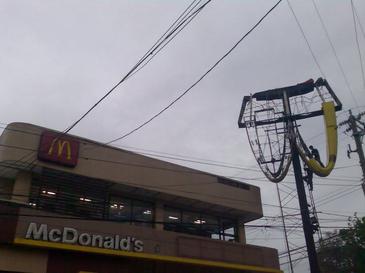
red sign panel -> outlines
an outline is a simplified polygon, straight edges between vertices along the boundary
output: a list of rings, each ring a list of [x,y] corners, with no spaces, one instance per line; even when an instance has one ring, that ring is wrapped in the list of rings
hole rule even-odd
[[[38,159],[44,161],[51,162],[66,166],[75,167],[77,164],[79,149],[79,141],[76,140],[69,137],[65,136],[61,133],[58,134],[53,132],[46,131],[41,134],[40,144],[38,151]]]

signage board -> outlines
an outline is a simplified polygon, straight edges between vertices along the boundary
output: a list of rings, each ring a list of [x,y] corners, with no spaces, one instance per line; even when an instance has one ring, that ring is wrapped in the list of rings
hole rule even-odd
[[[57,228],[49,228],[47,224],[39,224],[31,222],[28,227],[25,238],[28,239],[53,242],[100,248],[116,250],[130,251],[135,252],[143,252],[144,246],[144,242],[133,237],[129,236],[111,235],[107,236],[98,234],[94,234],[87,232],[79,232],[77,229],[69,227]]]
[[[44,131],[41,136],[38,151],[38,159],[43,161],[52,162],[61,165],[65,166],[74,167],[77,165],[79,150],[79,141],[64,135],[61,133],[56,133],[48,131]]]

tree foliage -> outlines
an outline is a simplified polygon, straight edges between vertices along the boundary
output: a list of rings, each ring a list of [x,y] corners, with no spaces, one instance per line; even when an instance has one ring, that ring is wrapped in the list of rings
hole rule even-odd
[[[322,273],[365,273],[365,217],[359,218],[356,216],[349,218],[348,224],[348,228],[326,234],[326,238],[319,242],[318,257]]]

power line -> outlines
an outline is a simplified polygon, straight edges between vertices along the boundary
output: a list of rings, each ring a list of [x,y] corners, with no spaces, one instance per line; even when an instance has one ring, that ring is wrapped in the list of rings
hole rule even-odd
[[[151,62],[154,57],[167,46],[169,42],[175,38],[192,20],[198,15],[198,13],[194,13],[188,17],[184,23],[184,24],[177,32],[172,35],[169,35],[168,39],[165,44],[155,51],[155,53],[151,52],[143,65],[142,65],[131,74],[128,78],[133,76],[146,66],[147,64]],[[195,7],[202,1],[200,0],[196,5]]]
[[[179,173],[193,173],[200,174],[204,175],[209,173],[202,171],[193,169],[179,165],[179,167],[185,168],[188,170],[178,170],[170,168],[162,167],[157,167],[152,165],[144,164],[139,164],[121,161],[103,159],[99,158],[90,157],[82,156],[78,157],[85,160],[89,160],[101,162],[113,164],[128,166],[144,168],[155,169]],[[204,162],[200,162],[196,161],[196,163],[211,165],[215,166],[224,167],[248,171],[257,171],[259,170],[242,167],[237,167],[226,165],[216,164],[212,164]],[[12,145],[0,144],[0,147],[4,147],[16,149],[20,149],[26,151],[30,151],[33,155],[37,151],[36,149],[17,146]],[[264,182],[268,182],[262,178],[258,178],[252,177],[254,178],[244,177],[235,177],[229,176],[226,178],[233,179],[239,179],[253,181]],[[349,185],[343,184],[326,184],[316,183],[316,185],[325,186],[334,186],[347,187],[354,186],[353,184]],[[19,166],[16,164],[22,162],[18,160],[8,165],[2,163],[2,167],[20,167],[24,165]],[[336,179],[337,178],[332,178],[332,180],[345,181],[349,181],[353,182],[358,180],[344,179],[340,178]],[[295,182],[281,182],[284,184],[292,184]],[[225,177],[219,175],[211,174],[220,177]],[[129,151],[123,151],[128,152]]]
[[[355,188],[359,187],[362,185],[360,184],[355,184],[357,185],[353,185],[349,188],[343,190],[339,192],[337,189],[331,192],[326,194],[325,196],[321,196],[318,201],[320,203],[328,199],[332,198],[332,197],[342,193],[343,192],[354,189]]]
[[[64,134],[69,132],[71,130],[94,109],[107,97],[122,83],[129,78],[147,58],[152,55],[156,56],[152,54],[161,47],[165,41],[170,42],[169,38],[183,26],[186,21],[191,18],[184,14],[191,6],[195,1],[194,0],[183,13],[163,35],[158,40],[132,68],[120,81],[116,84],[103,96],[91,107],[78,119],[69,127],[63,131]],[[211,0],[206,1],[203,5],[193,12],[190,9],[189,13],[192,12],[192,15],[199,13],[207,4],[211,2]],[[173,27],[179,20],[181,20],[177,26]]]
[[[233,202],[246,203],[250,203],[257,204],[257,202],[242,199],[232,198],[222,196],[200,192],[199,193],[197,192],[179,189],[174,188],[173,191],[176,192],[192,194],[198,194],[202,196],[205,196],[215,198],[220,200],[224,200]],[[164,186],[148,185],[148,188],[155,190],[167,189],[171,189],[172,188],[168,186],[170,185]],[[140,186],[141,187],[146,187],[146,185],[138,183],[134,183],[126,181],[123,181],[123,184],[136,187]],[[278,207],[280,206],[272,204],[266,203],[262,203],[263,206],[274,207]],[[296,208],[283,206],[283,208],[288,209],[300,211],[300,209]],[[171,186],[178,186],[193,185],[190,183],[185,183],[184,184],[174,185]],[[205,183],[208,184],[214,184],[217,182],[213,182],[211,183]],[[2,165],[2,166],[6,167],[10,166],[6,166]],[[53,177],[57,178],[57,175]]]
[[[191,2],[191,3],[183,12],[163,34],[143,56],[143,57],[139,60],[144,60],[144,58],[149,57],[148,61],[147,61],[139,68],[127,77],[127,79],[131,77],[152,60],[152,59],[159,51],[155,53],[154,53],[157,48],[156,46],[160,44],[162,42],[167,40],[167,39],[174,33],[169,31],[176,29],[177,29],[186,22],[185,18],[194,18],[197,13],[193,16],[190,14],[192,10],[198,6],[201,2],[201,0],[200,0],[195,4],[193,4],[197,1],[195,0]],[[185,23],[185,26],[180,28],[179,32],[178,33],[187,25]],[[142,63],[143,62],[139,61],[137,65]],[[163,46],[165,46],[169,43],[167,43]]]
[[[347,77],[345,73],[342,65],[340,61],[337,53],[326,26],[324,22],[315,0],[312,0],[316,13],[318,16],[321,23],[323,29],[326,35],[327,39],[328,40],[337,63],[340,69],[342,75],[344,79],[346,85],[354,101],[356,106],[358,106],[358,104],[353,92],[353,91],[350,85]]]
[[[213,166],[224,167],[234,169],[244,170],[248,171],[261,172],[261,171],[255,168],[251,167],[242,167],[236,166],[231,163],[202,158],[190,157],[185,156],[181,155],[168,153],[149,150],[133,147],[124,146],[120,145],[114,145],[122,150],[118,150],[125,153],[132,153],[160,158],[164,158],[187,162],[191,163],[195,163],[209,165]],[[30,132],[28,131],[17,129],[6,127],[0,127],[5,130],[17,132],[37,136],[41,136],[41,133]],[[96,146],[107,147],[112,149],[116,147],[110,146],[106,146],[105,144],[93,142]],[[17,146],[13,146],[2,144],[0,146],[23,149],[23,147]],[[138,152],[127,150],[125,150],[131,148],[137,150],[148,151],[146,152]],[[83,143],[88,144],[88,142],[80,140]],[[32,150],[35,151],[37,150]]]
[[[293,15],[301,33],[303,37],[315,63],[322,76],[325,78],[325,74],[322,69],[318,61],[310,44],[309,41],[306,36],[304,30],[301,25],[299,20],[295,13],[295,12],[289,0],[287,0],[288,5]]]
[[[155,51],[165,43],[169,43],[176,35],[173,35],[175,32],[179,33],[182,29],[186,27],[186,24],[190,23],[192,17],[194,18],[196,14],[200,12],[211,0],[209,0],[197,9],[194,12],[193,10],[201,1],[201,0],[195,5],[191,9],[191,6],[197,1],[194,0],[175,21],[164,34],[145,54],[119,82],[115,85],[100,99],[86,112],[76,121],[69,127],[63,131],[60,135],[63,135],[67,133],[72,129],[84,118],[99,104],[108,96],[123,82],[132,76],[132,73],[137,71],[136,70],[145,60],[149,58],[153,58],[160,50],[154,54]],[[32,153],[29,153],[16,161],[21,161],[25,158],[29,157],[30,163],[29,161],[28,167],[32,167],[33,163],[37,161],[37,158],[30,161]]]
[[[0,213],[0,216],[5,216],[16,217],[20,216],[29,217],[43,218],[56,219],[68,219],[75,220],[92,221],[115,222],[136,222],[140,223],[159,224],[171,224],[171,222],[161,221],[157,221],[139,220],[135,219],[121,220],[104,219],[88,217],[67,216],[49,215],[34,214],[20,213],[19,214],[15,213],[8,213],[2,212],[4,213]],[[247,224],[243,225],[246,227],[253,228],[282,228],[282,226],[278,225],[253,225]],[[217,224],[212,224],[206,223],[202,224],[188,223],[177,223],[173,222],[174,225],[191,226],[203,225],[208,226],[215,225]],[[332,226],[328,228],[347,228],[349,227],[343,226]]]
[[[357,188],[353,188],[353,189],[349,191],[349,190],[348,188],[346,192],[344,191],[342,192],[343,194],[337,196],[329,200],[325,200],[327,201],[321,204],[318,205],[320,206],[324,205],[335,200],[339,200],[339,199],[355,192],[359,191],[359,189]],[[359,186],[361,186],[360,184]]]
[[[336,213],[332,213],[319,211],[318,213],[328,215],[334,216],[345,217],[353,217],[353,215],[349,216],[349,215],[340,214]]]
[[[240,44],[253,30],[257,28],[264,19],[281,3],[282,0],[279,0],[272,8],[267,11],[265,15],[242,37],[233,46],[212,66],[196,81],[187,89],[171,102],[161,110],[150,118],[144,122],[127,133],[121,136],[109,141],[106,143],[107,145],[125,138],[130,135],[139,130],[151,122],[160,115],[181,99],[192,89],[199,83],[213,70]]]
[[[138,154],[163,158],[165,158],[182,161],[193,163],[203,164],[208,165],[222,167],[243,170],[248,171],[261,172],[254,168],[242,167],[234,166],[229,163],[222,162],[205,159],[192,160],[188,159],[180,158],[185,156],[171,154],[160,152],[152,151],[153,153],[157,153],[166,154],[171,156],[158,155],[149,153],[144,153],[138,152]],[[27,134],[40,136],[42,134],[23,130],[6,127],[0,127],[5,130],[13,131]],[[228,178],[261,181],[266,182],[266,180],[261,180],[261,178],[251,178],[231,176]],[[335,167],[335,169],[350,168],[358,165],[350,165],[348,166]],[[17,162],[23,161],[21,160],[28,156],[28,157],[33,153],[30,153],[21,158]],[[119,150],[123,152],[131,153],[131,151]],[[100,144],[100,147],[107,146],[104,144]],[[315,183],[318,185],[327,185],[323,184]],[[338,186],[334,184],[329,185],[330,186]],[[0,124],[9,125],[6,123],[0,123]],[[201,160],[210,161],[212,162],[205,162]],[[135,149],[139,149],[140,148],[131,147]],[[114,147],[108,146],[110,149]],[[336,179],[342,181],[344,179]],[[124,146],[118,146],[122,148]],[[22,148],[21,146],[16,148]],[[288,183],[287,181],[282,183]],[[346,184],[342,186],[347,186]],[[332,180],[334,179],[336,178],[332,178]],[[146,150],[149,151],[151,150]],[[318,178],[321,179],[323,178]]]
[[[315,186],[322,186],[337,187],[348,187],[357,186],[360,184],[329,184],[319,183],[315,183]],[[291,182],[281,182],[282,185],[287,184],[294,184],[294,182],[290,183]]]
[[[358,53],[359,57],[360,65],[361,69],[361,73],[363,82],[363,87],[365,91],[365,72],[364,72],[362,56],[361,52],[358,38],[357,25],[356,21],[355,10],[353,2],[353,0],[350,1],[351,5],[352,12],[354,27],[355,37],[357,48]]]
[[[111,162],[113,163],[124,164],[124,162]],[[285,208],[298,210],[300,209],[287,207]],[[274,206],[270,204],[266,204],[264,203],[265,206]],[[150,166],[138,166],[141,167],[152,167]],[[170,171],[171,171],[171,169],[167,170]],[[94,160],[98,160],[100,159],[96,159]],[[226,200],[230,200],[229,198]],[[18,148],[20,147],[15,147]],[[5,166],[8,167],[10,166]],[[184,183],[183,185],[185,185]],[[241,201],[240,199],[239,201]]]
[[[152,165],[144,164],[130,163],[130,162],[111,160],[98,158],[82,156],[79,156],[79,158],[86,160],[98,161],[101,162],[120,165],[130,166],[144,168],[155,169],[169,171],[179,173],[193,173],[205,175],[209,173],[206,172],[202,171],[174,164],[173,162],[169,164],[174,165],[182,168],[186,168],[186,170],[180,170],[164,167],[157,167]],[[37,151],[36,149],[17,146],[2,144],[0,144],[0,147],[4,147],[29,151],[33,154]],[[19,160],[12,163],[8,164],[10,165],[5,165],[3,164],[4,167],[12,167],[10,166],[19,167],[17,164]],[[248,178],[240,177],[241,179],[258,181],[258,178]],[[224,167],[235,168],[235,167],[223,165],[220,165],[214,164],[221,167]],[[250,170],[252,169],[242,167],[238,169],[245,170]],[[210,173],[209,174],[216,176],[221,177],[223,176],[215,175]],[[204,161],[199,163],[204,164]],[[124,151],[127,152],[129,151]],[[23,162],[26,163],[28,162]]]
[[[355,5],[353,5],[353,6],[357,20],[359,24],[361,32],[365,40],[365,32],[363,27],[359,16]]]

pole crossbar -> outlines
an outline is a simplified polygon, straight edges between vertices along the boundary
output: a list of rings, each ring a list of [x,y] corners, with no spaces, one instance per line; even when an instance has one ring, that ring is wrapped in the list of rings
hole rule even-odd
[[[318,227],[312,222],[317,215],[314,209],[314,217],[311,218],[304,182],[301,163],[301,158],[310,172],[322,176],[327,176],[332,170],[336,160],[337,148],[337,129],[335,112],[342,109],[341,103],[325,79],[320,78],[316,81],[310,80],[296,85],[263,91],[244,97],[238,123],[239,128],[245,128],[249,139],[250,146],[261,169],[270,181],[277,183],[284,179],[292,162],[298,198],[301,213],[301,217],[311,273],[319,273],[320,269],[313,236]],[[300,125],[297,121],[317,116],[324,116],[328,146],[330,147],[327,151],[330,156],[326,167],[320,161],[318,151],[311,146],[306,150],[302,150],[306,145],[299,132]],[[310,192],[311,207],[314,207],[314,199]],[[317,97],[317,104],[313,103],[313,97]],[[298,105],[298,99],[303,105]],[[256,111],[252,109],[261,108]]]

